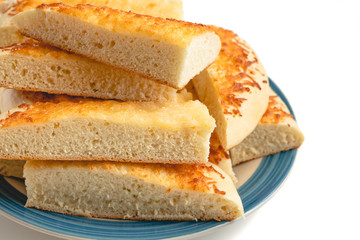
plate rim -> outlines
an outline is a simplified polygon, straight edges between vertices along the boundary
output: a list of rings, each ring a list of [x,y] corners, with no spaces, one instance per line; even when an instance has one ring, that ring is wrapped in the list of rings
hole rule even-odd
[[[297,153],[297,149],[293,149],[285,152],[286,153],[291,153],[289,158],[290,164],[287,168],[285,173],[277,183],[271,190],[267,195],[245,212],[244,216],[247,216],[264,205],[266,203],[281,189],[285,182],[288,178],[293,168]],[[71,236],[71,232],[67,234],[49,230],[42,227],[37,226],[33,224],[22,220],[4,211],[3,210],[0,204],[0,214],[6,218],[23,226],[36,231],[52,236],[65,239],[73,239],[77,240],[92,239],[90,235],[88,236],[91,238],[84,238],[72,235]],[[234,221],[226,221],[220,222],[214,226],[196,232],[190,233],[186,233],[182,235],[175,236],[168,238],[160,238],[163,239],[167,239],[174,240],[188,238],[192,238],[202,236],[207,234],[211,231],[217,230],[221,227],[223,227],[242,221],[245,217],[241,217]],[[290,113],[294,116],[294,119],[296,119],[293,111],[289,102],[284,94],[276,84],[269,78],[270,87],[275,91],[284,102],[289,109]],[[261,165],[269,157],[264,157],[255,171],[249,179],[241,186],[237,189],[238,193],[242,186],[246,185],[253,177],[257,172]],[[124,238],[118,238],[121,239],[126,239]],[[274,155],[281,154],[279,153]]]

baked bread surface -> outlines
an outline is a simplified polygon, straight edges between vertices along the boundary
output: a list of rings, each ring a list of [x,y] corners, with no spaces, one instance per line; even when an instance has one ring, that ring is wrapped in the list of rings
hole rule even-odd
[[[221,44],[219,38],[214,32],[206,26],[172,19],[166,19],[117,10],[105,7],[100,8],[90,5],[80,5],[72,6],[58,3],[56,4],[42,4],[35,9],[26,11],[14,16],[12,20],[22,34],[69,51],[77,53],[107,64],[140,74],[146,77],[179,89],[183,88],[192,78],[211,63],[217,57]],[[69,24],[73,28],[68,28]]]
[[[105,99],[117,99],[127,101],[164,101],[171,100],[176,97],[176,89],[158,83],[144,78],[136,74],[106,65],[78,55],[63,51],[57,48],[29,39],[22,43],[0,48],[0,86],[8,88],[30,91],[38,91],[57,94],[66,94],[76,96],[80,96],[93,97]]]
[[[18,107],[2,113],[0,123],[0,158],[9,159],[40,160],[98,160],[144,162],[187,163],[203,163],[208,161],[210,135],[215,126],[214,119],[210,116],[206,107],[198,101],[186,101],[182,100],[163,102],[121,102],[110,100],[101,100],[77,97],[71,97],[64,95],[52,95],[41,93],[23,92],[20,96],[20,101],[26,101]]]
[[[24,173],[28,199],[25,207],[34,207],[45,210],[81,216],[147,220],[233,220],[244,214],[241,201],[234,185],[226,174],[216,166],[209,163],[205,165],[200,164],[190,165],[143,164],[98,162],[46,161],[28,161],[24,169]]]
[[[118,9],[154,16],[167,18],[182,19],[183,17],[183,6],[181,0],[85,0],[62,0],[61,2],[69,5],[84,4],[91,4],[100,7],[106,6],[114,9]],[[43,3],[50,4],[60,2],[56,0],[22,0],[18,1],[14,0],[15,1],[1,1],[0,4],[0,47],[3,47],[18,43],[23,43],[27,38],[19,33],[17,28],[11,22],[11,17],[21,12],[35,8]],[[1,12],[5,13],[1,15]]]
[[[227,150],[238,144],[254,130],[267,108],[269,93],[269,82],[263,66],[250,46],[231,31],[213,26],[211,27],[220,37],[222,45],[221,51],[215,61],[205,70],[198,75],[192,81],[200,100],[207,106],[211,114],[216,120],[216,131],[223,147]]]
[[[259,123],[253,132],[238,145],[231,149],[230,153],[233,165],[236,165],[242,162],[288,150],[298,148],[304,142],[304,137],[292,115],[291,115],[289,110],[281,99],[272,89],[269,99],[269,104],[267,110]]]
[[[89,4],[100,7],[109,7],[115,9],[120,9],[124,11],[131,11],[136,13],[149,15],[159,17],[166,18],[183,19],[183,5],[181,0],[61,0],[61,3],[69,5],[85,4]],[[8,4],[8,15],[14,15],[28,10],[33,9],[42,4],[46,4],[59,3],[59,0],[22,0],[18,1],[14,1]]]

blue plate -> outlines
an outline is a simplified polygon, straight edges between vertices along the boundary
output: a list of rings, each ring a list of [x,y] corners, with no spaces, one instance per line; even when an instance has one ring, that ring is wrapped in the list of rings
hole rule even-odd
[[[143,240],[183,237],[189,238],[191,235],[206,231],[229,223],[212,221],[202,222],[152,222],[130,221],[99,219],[91,219],[82,217],[66,215],[29,208],[23,208],[26,201],[26,196],[19,192],[2,177],[0,177],[0,213],[17,222],[33,229],[50,234],[54,236],[66,238],[91,239],[145,239]],[[242,199],[245,212],[247,215],[267,201],[276,191],[286,178],[293,165],[297,150],[291,150],[263,158],[256,170],[248,180],[237,189]],[[289,108],[292,114],[294,114],[287,100],[284,95],[271,79],[270,84],[274,91],[279,95]]]

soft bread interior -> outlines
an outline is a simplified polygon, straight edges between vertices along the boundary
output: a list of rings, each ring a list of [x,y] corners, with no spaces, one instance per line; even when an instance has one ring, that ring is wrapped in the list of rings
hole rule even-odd
[[[115,25],[106,19],[93,19],[90,17],[85,21],[79,18],[53,11],[36,9],[27,11],[16,15],[12,20],[19,28],[20,32],[41,41],[51,44],[69,51],[75,52],[105,63],[132,71],[154,80],[158,81],[178,89],[183,88],[189,80],[210,64],[216,57],[220,49],[220,42],[218,36],[209,30],[203,34],[193,35],[189,34],[188,39],[188,45],[184,45],[180,40],[176,41],[170,38],[168,39],[156,36],[156,31],[150,32],[140,30],[130,27],[119,25]],[[108,27],[104,27],[99,25],[98,21],[105,21]],[[173,21],[166,24],[170,24],[176,25],[181,23]],[[180,33],[175,32],[180,38],[186,38]],[[136,17],[141,15],[136,15],[133,20],[137,22]],[[147,29],[147,26],[142,26],[141,28]],[[176,30],[182,29],[180,25]],[[91,8],[88,14],[95,8]],[[111,12],[116,16],[117,12]],[[73,26],[71,29],[66,26]]]
[[[302,144],[303,140],[303,135],[297,127],[288,125],[272,125],[258,125],[254,131],[240,144],[236,146],[232,149],[230,151],[233,165],[236,165],[242,162],[265,156],[277,153],[282,151],[286,151],[290,149],[298,148]]]
[[[218,37],[214,37],[214,33],[209,33],[200,36],[196,38],[191,42],[190,46],[187,50],[186,57],[183,68],[181,71],[180,81],[179,86],[184,87],[189,81],[191,79],[195,76],[200,73],[199,69],[203,69],[209,65],[213,61],[206,61],[206,59],[212,59],[218,54],[220,45],[219,46],[219,41]],[[209,47],[213,45],[215,47]],[[204,50],[205,47],[208,50]]]
[[[126,11],[130,11],[142,14],[166,18],[183,19],[183,8],[181,0],[137,0],[135,1],[121,0],[63,0],[61,2],[66,4],[73,5],[83,3],[90,4],[101,7],[105,6]],[[32,9],[41,4],[45,3],[49,4],[59,2],[56,0],[18,0],[20,1],[12,0],[0,2],[0,47],[3,47],[22,42],[26,40],[27,38],[21,35],[18,30],[10,21],[11,17],[21,12]]]
[[[1,130],[0,140],[4,142],[0,146],[2,150],[2,158],[19,159],[87,160],[105,160],[139,162],[187,163],[207,162],[208,148],[210,133],[199,136],[197,131],[191,131],[187,129],[175,131],[170,131],[155,127],[143,128],[128,124],[117,124],[102,120],[98,120],[82,118],[72,118],[65,120],[56,120],[42,124],[33,124],[26,126],[8,128]]]
[[[298,148],[304,140],[304,137],[297,124],[286,105],[276,93],[271,88],[270,91],[269,103],[266,111],[254,131],[248,136],[238,145],[230,150],[233,165],[236,165],[242,162],[288,150]]]
[[[79,163],[71,162],[67,163],[51,161],[28,161],[25,167],[24,173],[26,181],[28,200],[25,206],[63,213],[91,217],[99,217],[150,220],[233,220],[243,214],[241,202],[236,190],[229,177],[214,165],[200,167],[189,165],[170,166],[158,164],[147,165],[119,163],[115,164],[83,162]],[[201,178],[206,179],[205,182],[197,182]]]
[[[181,98],[177,101],[160,103],[156,102],[145,102],[144,103],[109,101],[70,97],[65,95],[50,95],[39,93],[25,93],[17,95],[15,99],[26,103],[1,115],[0,128],[0,153],[2,158],[11,159],[96,160],[104,160],[145,162],[198,163],[208,161],[210,135],[214,128],[215,124],[204,105],[197,101],[185,101]],[[8,94],[4,94],[3,103],[9,102],[7,98]],[[9,92],[20,92],[13,90]]]
[[[176,94],[176,89],[146,79],[136,74],[106,65],[75,54],[70,54],[59,49],[30,40],[24,43],[15,45],[1,49],[0,56],[0,86],[30,91],[41,91],[50,93],[74,95],[78,96],[95,97],[105,99],[118,99],[126,101],[148,101],[152,100],[161,101],[172,100]]]

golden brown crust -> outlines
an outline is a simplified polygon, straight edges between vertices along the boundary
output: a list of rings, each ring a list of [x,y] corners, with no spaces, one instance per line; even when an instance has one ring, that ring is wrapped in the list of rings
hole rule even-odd
[[[214,132],[213,132],[210,139],[210,148],[209,161],[213,163],[218,165],[223,159],[227,159],[229,158],[229,154],[227,152],[222,146],[220,142],[216,133]]]
[[[296,123],[282,99],[271,89],[269,99],[269,104],[267,110],[262,117],[253,133],[249,135],[246,139],[237,146],[231,149],[230,153],[233,165],[234,166],[240,163],[278,153],[279,152],[286,151],[299,148],[303,141],[303,136]]]
[[[285,120],[283,119],[289,118],[294,119],[294,118],[289,112],[285,105],[280,102],[281,100],[279,96],[275,95],[271,95],[269,98],[269,104],[267,109],[261,120],[262,125],[263,124],[277,124],[283,121]]]
[[[184,196],[185,204],[187,199],[191,202],[201,199],[201,195],[212,199],[210,204],[222,203],[230,207],[233,211],[221,212],[222,211],[212,214],[196,214],[193,217],[189,207],[189,215],[175,211],[173,217],[171,217],[171,209],[169,215],[147,214],[136,213],[125,216],[119,212],[115,214],[108,214],[108,210],[99,212],[91,208],[67,207],[66,210],[51,203],[48,205],[37,201],[36,194],[44,195],[31,187],[29,198],[25,207],[36,207],[40,209],[89,217],[118,218],[140,220],[196,220],[196,218],[200,220],[233,220],[240,216],[243,212],[240,199],[235,188],[231,183],[229,177],[225,175],[218,167],[210,163],[206,164],[195,164],[189,165],[181,164],[177,165],[165,164],[145,164],[123,163],[97,162],[90,161],[84,162],[40,161],[27,161],[24,171],[26,179],[33,184],[35,179],[30,177],[34,174],[39,176],[56,173],[65,173],[80,174],[83,176],[100,176],[101,179],[106,176],[117,182],[121,179],[121,182],[132,182],[133,178],[138,182],[151,186],[162,198],[167,198],[172,199],[175,195],[177,199],[180,193]],[[207,200],[204,204],[208,205]],[[78,192],[82,190],[77,188]],[[203,201],[198,203],[202,205]]]
[[[6,118],[1,120],[0,121],[0,128],[12,127],[28,123],[43,123],[48,121],[53,117],[61,113],[63,110],[72,112],[76,111],[81,113],[81,107],[84,107],[86,103],[91,103],[90,99],[78,97],[71,97],[64,95],[52,95],[44,93],[33,93],[35,94],[25,92],[24,94],[34,102],[32,105],[28,104],[22,104],[19,108],[26,110],[22,112],[19,111],[15,112]],[[97,102],[94,99],[93,102]]]
[[[34,8],[37,5],[33,6],[31,6],[39,2],[36,0],[35,1],[29,0],[21,0],[23,1],[18,1],[17,3],[13,5],[7,10],[7,14],[10,16],[13,16],[21,12]]]
[[[266,110],[268,104],[269,88],[268,78],[262,65],[257,56],[250,46],[243,40],[238,37],[234,32],[214,26],[210,26],[220,38],[222,44],[220,52],[214,62],[203,72],[193,79],[193,83],[199,96],[200,100],[206,104],[211,114],[216,120],[217,126],[215,130],[217,132],[222,145],[227,151],[237,145],[253,131]]]
[[[178,89],[183,87],[189,80],[215,59],[220,48],[220,42],[218,36],[208,26],[171,19],[167,19],[117,10],[106,7],[96,7],[91,5],[81,4],[71,6],[60,3],[53,4],[43,4],[34,9],[22,13],[12,18],[13,23],[19,27],[19,31],[26,36],[30,36],[38,40],[107,64],[131,71],[135,71],[143,76],[169,85]],[[60,21],[65,23],[75,21],[80,33],[74,35],[70,33],[68,28],[55,27]],[[43,27],[39,25],[36,29],[28,25],[30,20],[37,18],[39,23],[45,21],[47,17],[59,19]],[[129,45],[142,46],[146,51],[133,52],[123,49],[129,49]],[[50,25],[59,30],[64,38],[60,36],[55,37],[51,34],[43,34],[52,31]],[[104,45],[96,42],[98,34],[104,34],[108,42]],[[104,53],[108,51],[119,51],[119,53],[111,56]],[[149,64],[143,64],[144,58],[149,59]],[[79,45],[75,42],[80,40],[84,43]],[[157,64],[163,60],[166,64]],[[71,35],[68,39],[66,35]],[[89,48],[85,47],[88,43]]]
[[[199,101],[184,101],[180,98],[178,101],[158,102],[122,102],[114,100],[106,100],[90,98],[75,97],[64,95],[55,95],[38,92],[24,92],[24,97],[30,100],[32,104],[24,104],[20,107],[25,111],[17,111],[8,116],[0,121],[0,129],[30,124],[32,125],[46,123],[58,119],[65,119],[75,117],[89,117],[94,120],[97,116],[101,116],[101,119],[105,118],[109,121],[123,123],[126,117],[129,118],[135,114],[140,117],[135,121],[144,125],[161,127],[174,130],[174,131],[186,128],[196,128],[197,126],[204,130],[212,131],[214,127],[214,120],[209,116],[206,108]],[[187,114],[178,114],[179,111],[189,113]],[[176,120],[177,124],[173,124]]]
[[[238,37],[238,35],[231,31],[214,26],[210,26],[220,38],[222,43],[222,47],[218,56],[212,65],[209,66],[208,70],[212,77],[216,88],[219,94],[219,97],[225,114],[236,116],[243,116],[239,110],[243,102],[248,99],[239,97],[239,95],[245,92],[250,93],[254,88],[261,90],[261,85],[268,83],[268,78],[262,66],[252,48],[243,40]]]
[[[27,92],[20,97],[27,103],[3,113],[0,123],[0,129],[3,133],[3,138],[14,138],[15,140],[3,141],[3,150],[1,157],[5,159],[38,160],[48,160],[51,154],[51,160],[101,160],[131,162],[157,162],[184,163],[207,162],[208,148],[206,144],[215,124],[213,119],[209,115],[205,106],[197,101],[185,101],[181,99],[177,101],[155,102],[123,102],[111,100],[105,100],[40,93]],[[173,154],[172,150],[170,155],[164,150],[164,157],[158,157],[157,149],[149,154],[143,149],[135,150],[130,144],[127,150],[120,152],[121,141],[129,141],[122,135],[129,130],[141,136],[150,136],[157,140],[152,132],[160,133],[160,138],[170,139],[174,136],[180,139],[180,134],[187,135],[189,131],[196,138],[201,138],[198,147],[202,147],[200,151],[194,148],[189,156],[196,155],[197,159],[180,155]],[[68,151],[65,154],[57,144],[48,143],[49,139],[57,140],[52,136],[59,135],[64,136],[61,141],[68,143],[74,136],[67,133],[67,129],[75,135],[79,134],[81,138],[91,139],[89,134],[83,134],[82,129],[97,132],[104,141],[99,154],[88,154],[89,145],[77,145],[84,150],[78,152]],[[24,130],[24,136],[37,139],[29,141],[27,147],[21,146],[22,150],[8,151],[7,144],[18,147],[19,142],[23,142],[20,132]],[[46,147],[46,151],[33,151],[36,146],[32,143],[38,139]],[[112,135],[119,129],[119,140],[114,142]],[[176,141],[187,146],[189,145],[188,141]],[[55,149],[58,153],[49,152],[48,148]],[[144,144],[136,139],[133,144]],[[139,154],[128,154],[129,151],[139,152]],[[10,141],[16,141],[15,145],[8,142]],[[175,144],[168,144],[170,149]],[[194,141],[192,137],[189,141]],[[75,140],[74,144],[79,144]],[[117,144],[117,148],[112,145]],[[65,146],[74,146],[70,144]]]
[[[127,11],[132,11],[141,14],[145,14],[157,16],[159,17],[182,18],[182,2],[177,2],[159,1],[153,0],[137,2],[132,1],[128,1],[94,0],[62,0],[61,2],[65,4],[72,5],[84,3],[89,3],[100,7],[105,6],[110,7],[116,9],[121,9]],[[21,12],[28,10],[33,9],[42,4],[47,4],[58,3],[58,0],[20,0],[15,4],[10,7],[8,14],[9,16],[13,16]]]
[[[74,6],[70,6],[62,3],[54,3],[52,4],[41,4],[35,9],[42,10],[47,10],[57,12],[63,14],[72,16],[95,25],[100,26],[110,31],[123,33],[130,32],[133,34],[140,33],[160,40],[165,39],[169,40],[180,45],[188,46],[191,42],[189,37],[193,37],[208,33],[214,33],[208,26],[172,19],[167,19],[145,15],[113,9],[106,7],[98,7],[88,4],[79,4]]]

